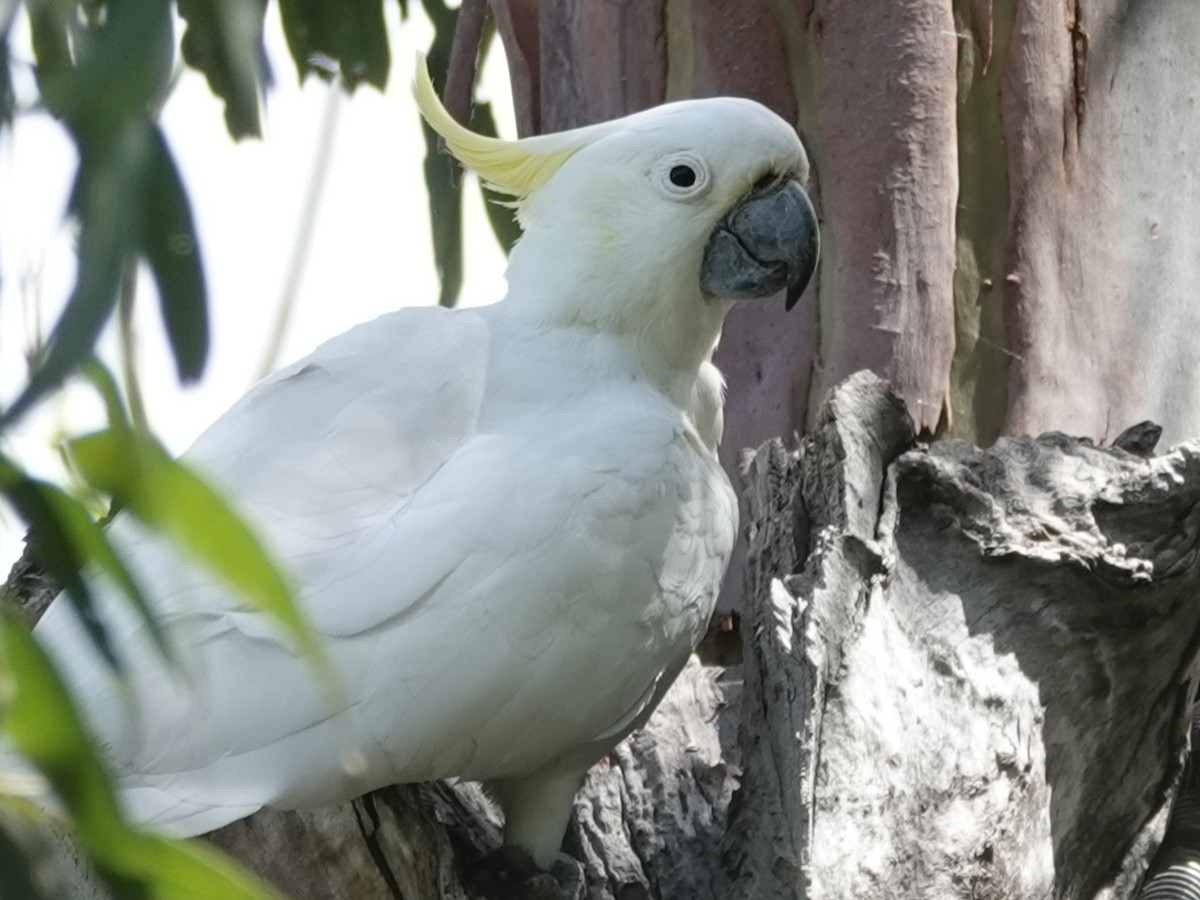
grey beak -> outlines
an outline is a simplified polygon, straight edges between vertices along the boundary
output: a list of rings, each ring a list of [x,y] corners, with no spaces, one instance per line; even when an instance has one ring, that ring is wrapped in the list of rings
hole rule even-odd
[[[819,251],[819,236],[816,215],[810,200],[796,180],[788,180],[763,191],[751,191],[717,225],[706,246],[701,269],[701,287],[707,294],[725,299],[749,299],[770,296],[786,288],[786,309],[791,310],[814,273]]]

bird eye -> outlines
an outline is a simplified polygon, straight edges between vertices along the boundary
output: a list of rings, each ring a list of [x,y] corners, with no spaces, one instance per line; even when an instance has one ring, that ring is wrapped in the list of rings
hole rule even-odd
[[[696,181],[696,173],[690,166],[680,164],[672,167],[669,173],[669,178],[671,183],[678,187],[687,188],[693,186]]]
[[[686,152],[676,152],[663,159],[654,167],[653,176],[666,193],[676,199],[691,199],[701,195],[709,189],[711,179],[709,170],[705,163],[694,155]]]

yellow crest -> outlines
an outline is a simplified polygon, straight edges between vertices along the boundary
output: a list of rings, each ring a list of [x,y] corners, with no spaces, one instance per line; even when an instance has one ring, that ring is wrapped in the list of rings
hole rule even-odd
[[[422,56],[418,61],[414,89],[415,99],[425,120],[444,140],[451,154],[465,166],[475,172],[494,190],[521,200],[537,191],[580,148],[580,144],[552,140],[550,135],[511,141],[480,135],[461,125],[448,113],[438,97],[429,76],[425,60]]]

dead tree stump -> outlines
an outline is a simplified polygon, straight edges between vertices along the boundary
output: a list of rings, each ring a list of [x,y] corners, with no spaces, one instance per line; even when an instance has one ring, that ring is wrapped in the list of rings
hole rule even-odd
[[[735,855],[736,898],[785,898],[1131,898],[1159,837],[1185,752],[1191,683],[1200,635],[1200,444],[1149,459],[1059,435],[1002,440],[985,452],[955,441],[911,450],[906,416],[875,378],[860,373],[839,387],[797,454],[768,443],[746,465],[751,567],[742,730],[744,779],[727,845]]]

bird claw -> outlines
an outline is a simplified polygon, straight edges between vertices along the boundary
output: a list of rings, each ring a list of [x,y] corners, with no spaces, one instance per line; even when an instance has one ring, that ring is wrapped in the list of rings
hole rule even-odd
[[[517,846],[505,845],[467,865],[463,873],[463,883],[472,894],[487,900],[586,900],[586,882],[582,865],[568,855],[560,854],[549,871],[539,868],[527,852]]]

